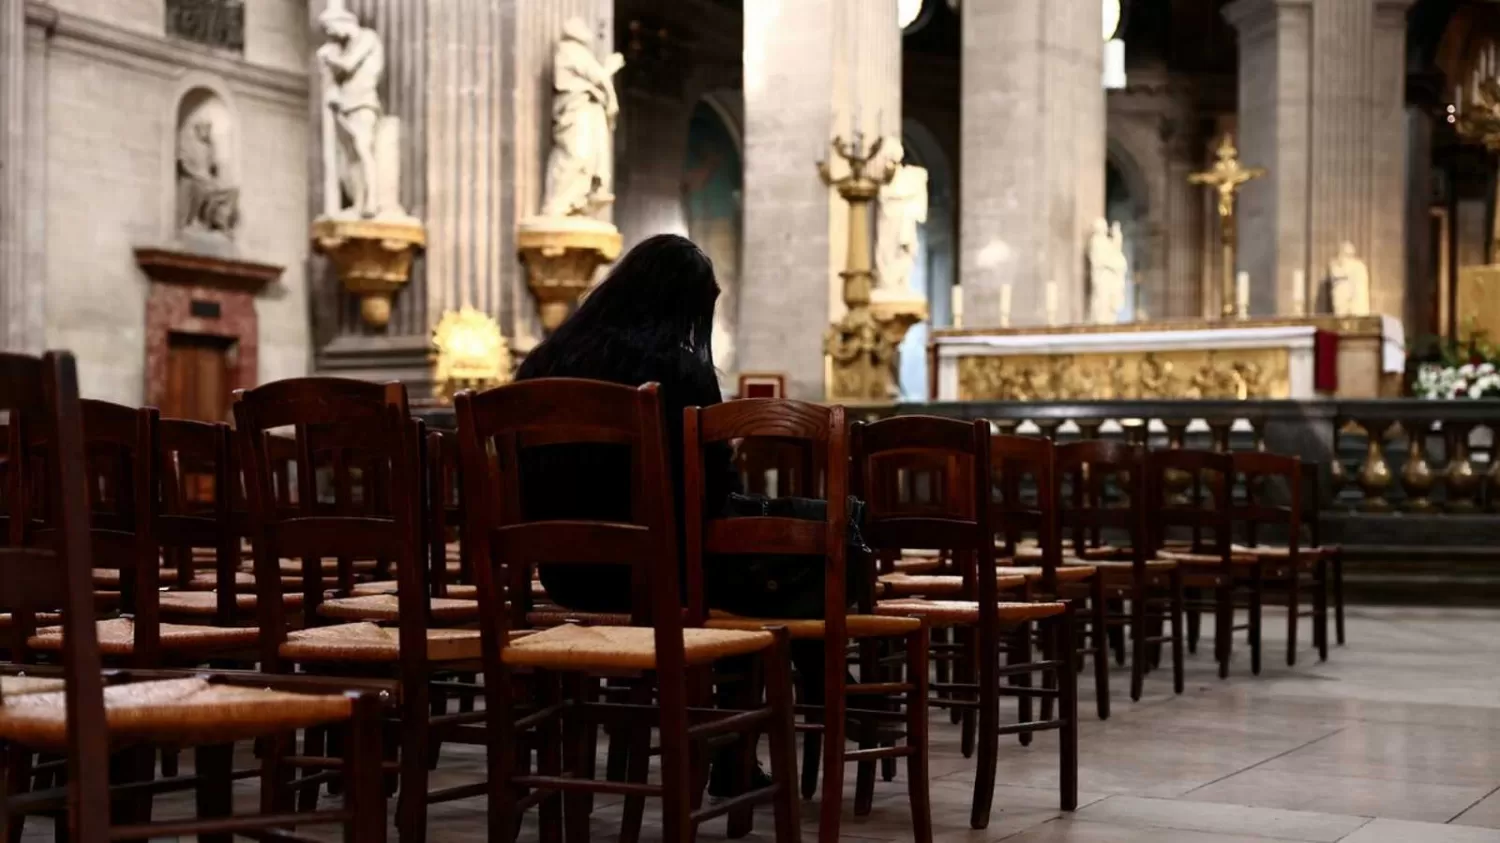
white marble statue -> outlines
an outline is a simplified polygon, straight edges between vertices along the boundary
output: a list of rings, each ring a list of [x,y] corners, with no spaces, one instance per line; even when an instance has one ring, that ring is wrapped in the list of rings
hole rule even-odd
[[[1351,242],[1346,241],[1341,244],[1339,252],[1328,264],[1329,300],[1333,314],[1341,316],[1365,316],[1371,313],[1370,283],[1367,265],[1357,255],[1355,247]]]
[[[896,299],[920,298],[921,294],[911,288],[910,281],[917,256],[919,241],[919,227],[928,220],[928,171],[924,168],[902,163],[891,182],[881,188],[877,209],[876,228],[876,264],[878,272],[878,283],[874,293],[877,297]],[[898,142],[896,155],[901,155]]]
[[[324,119],[333,121],[335,143],[324,151],[325,166],[336,169],[347,204],[340,203],[340,213],[372,219],[383,212],[380,200],[392,192],[379,184],[383,168],[378,160],[377,141],[384,113],[378,90],[385,66],[384,49],[377,32],[361,25],[354,14],[338,6],[331,6],[318,18],[327,40],[316,52],[323,75],[323,88],[327,112]]]
[[[553,83],[554,89],[552,146],[548,160],[541,214],[547,217],[589,216],[613,202],[612,186],[613,156],[612,136],[619,107],[612,77],[624,65],[623,57],[617,52],[601,63],[595,52],[595,35],[580,17],[567,20],[553,56]]]
[[[1126,276],[1128,269],[1128,262],[1124,252],[1123,234],[1119,222],[1111,225],[1101,218],[1094,222],[1087,250],[1090,286],[1090,321],[1095,324],[1114,324],[1119,322],[1120,313],[1126,303]]]
[[[225,158],[228,130],[227,117],[221,110],[209,107],[216,101],[211,100],[189,113],[178,130],[177,147],[177,221],[179,230],[188,233],[214,233],[232,238],[239,221],[239,188],[232,183],[233,176]]]

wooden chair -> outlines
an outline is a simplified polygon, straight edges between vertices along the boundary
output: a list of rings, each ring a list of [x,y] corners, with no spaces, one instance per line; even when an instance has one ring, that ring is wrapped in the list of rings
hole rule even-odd
[[[464,470],[466,526],[480,595],[490,752],[490,840],[509,841],[516,832],[521,811],[541,803],[544,840],[557,831],[557,794],[564,794],[569,843],[588,841],[588,793],[625,793],[627,837],[642,798],[659,796],[663,805],[662,839],[674,843],[692,840],[700,823],[757,802],[774,803],[776,840],[791,843],[799,840],[788,636],[785,632],[685,628],[674,501],[657,386],[636,388],[572,379],[544,379],[511,384],[481,393],[461,392],[455,400],[463,466],[495,465],[494,471]],[[614,444],[631,451],[631,523],[592,521],[523,521],[520,457],[528,446]],[[625,565],[631,570],[628,626],[565,624],[526,634],[513,628],[507,601],[528,599],[533,566],[567,564]],[[694,746],[719,736],[745,731],[770,733],[772,785],[699,809],[703,766]],[[701,708],[707,673],[718,659],[754,655],[765,673],[768,704],[737,713]],[[601,722],[614,723],[632,735],[627,781],[597,781],[592,777],[594,737]],[[594,702],[588,686],[598,674],[637,676],[631,703]],[[536,775],[518,770],[516,748],[531,733],[541,741]],[[647,739],[653,726],[659,730],[661,784],[646,783]],[[536,709],[524,713],[515,682],[525,672],[539,693]],[[566,675],[571,692],[564,695],[558,685]]]
[[[1321,661],[1326,661],[1328,650],[1329,554],[1318,545],[1302,545],[1303,485],[1304,474],[1299,458],[1260,452],[1239,452],[1232,455],[1235,474],[1242,478],[1243,499],[1235,502],[1231,512],[1235,522],[1243,528],[1247,544],[1234,546],[1233,551],[1254,553],[1264,568],[1262,576],[1268,586],[1284,588],[1288,619],[1286,660],[1289,667],[1296,664],[1299,625],[1302,618],[1309,617],[1313,620],[1313,641]],[[1302,575],[1311,575],[1313,602],[1311,613],[1301,611]],[[1285,529],[1287,539],[1286,544],[1274,545],[1262,541],[1268,531]],[[1279,492],[1286,496],[1286,503],[1273,503],[1271,497]]]
[[[484,785],[463,785],[428,793],[429,752],[438,740],[455,740],[482,717],[472,713],[430,717],[429,684],[436,675],[477,670],[480,654],[480,631],[441,627],[428,597],[422,506],[424,472],[421,424],[410,417],[405,389],[400,383],[379,384],[335,378],[300,378],[235,392],[235,416],[245,478],[255,557],[261,670],[268,674],[290,674],[297,669],[324,678],[328,687],[378,687],[391,691],[399,714],[399,801],[396,821],[403,843],[425,840],[427,804],[483,794]],[[283,558],[302,559],[304,576],[318,582],[324,559],[374,560],[383,557],[392,560],[399,585],[395,628],[365,621],[292,629],[277,586]],[[313,453],[328,442],[358,452],[367,464],[381,467],[365,476],[384,483],[383,491],[365,490],[366,500],[384,499],[383,514],[340,514],[338,501],[319,503],[314,485]],[[292,767],[322,768],[328,761],[315,757],[291,758],[289,742],[279,740],[265,749],[264,760],[277,787],[264,789],[261,797],[268,810],[288,808],[289,791],[283,786]],[[290,427],[295,431],[298,455],[295,464],[299,489],[295,509],[287,509],[278,494],[268,431]],[[322,594],[307,599],[309,616]],[[483,735],[466,738],[482,743]]]
[[[1248,586],[1249,635],[1253,673],[1259,675],[1261,663],[1261,612],[1264,595],[1264,567],[1255,555],[1232,550],[1233,505],[1230,497],[1234,473],[1233,457],[1226,453],[1184,449],[1151,451],[1145,455],[1148,535],[1157,559],[1174,562],[1182,568],[1182,582],[1185,589],[1213,591],[1212,602],[1191,598],[1185,603],[1190,627],[1196,627],[1195,615],[1205,609],[1215,613],[1215,652],[1220,678],[1227,678],[1233,647],[1237,589]],[[1185,549],[1167,548],[1173,534],[1186,534]]]
[[[856,811],[868,812],[874,786],[874,761],[879,758],[906,757],[914,841],[932,840],[927,768],[928,634],[922,619],[873,615],[869,587],[873,572],[847,563],[848,435],[844,409],[779,399],[746,399],[701,409],[688,408],[684,419],[686,543],[690,576],[704,575],[715,557],[764,553],[804,555],[825,560],[823,619],[744,618],[720,612],[706,613],[702,605],[690,607],[689,622],[713,629],[754,630],[777,624],[786,625],[793,639],[822,641],[824,676],[801,677],[805,685],[822,683],[825,703],[815,708],[807,706],[810,743],[821,732],[824,764],[819,840],[838,841],[845,763],[861,762]],[[779,517],[724,518],[705,512],[704,451],[737,443],[773,442],[805,452],[809,483],[798,493],[827,500],[827,521],[818,522]],[[847,751],[846,719],[868,721],[859,732],[874,731],[874,722],[902,717],[896,712],[849,706],[849,699],[896,699],[905,704],[905,744]],[[879,639],[905,644],[905,665],[896,681],[878,682],[874,676],[862,676],[859,683],[848,682],[845,661],[849,645],[877,643]],[[864,578],[865,585],[854,590],[865,598],[851,615],[845,586],[849,577]],[[818,766],[818,754],[804,752],[804,777]],[[689,594],[701,595],[702,587],[689,586]]]
[[[951,551],[961,568],[965,589],[958,600],[900,599],[877,603],[876,613],[924,617],[934,626],[957,626],[973,633],[959,637],[968,653],[956,663],[961,676],[946,689],[934,683],[934,690],[953,692],[953,697],[935,696],[932,705],[978,708],[977,769],[970,826],[984,829],[990,820],[1000,735],[1055,729],[1060,731],[1060,801],[1063,810],[1073,810],[1077,803],[1077,707],[1072,614],[1065,603],[1000,603],[998,596],[993,528],[991,518],[990,434],[988,423],[919,416],[901,416],[852,427],[851,492],[868,503],[865,537],[876,550],[930,549]],[[914,454],[932,464],[942,460],[953,466],[952,474],[969,482],[937,484],[937,496],[913,502],[891,493],[901,486],[891,474]],[[999,725],[1000,694],[1055,698],[1059,704],[1057,720]],[[1002,635],[1029,649],[1027,623],[1038,623],[1046,644],[1043,660],[998,666]],[[1047,670],[1055,677],[1056,688],[1001,687],[1001,677]]]
[[[1322,542],[1323,468],[1319,463],[1303,461],[1302,465],[1303,479],[1303,522],[1307,525],[1311,547],[1319,548],[1328,561],[1329,588],[1336,633],[1336,643],[1340,646],[1345,645],[1345,612],[1343,566],[1343,551],[1341,546]]]
[[[62,610],[61,669],[14,676],[14,666],[0,674],[0,744],[8,757],[0,818],[0,837],[16,840],[24,815],[54,812],[74,843],[156,839],[195,834],[206,843],[227,843],[232,834],[332,823],[343,825],[346,840],[379,843],[385,838],[384,801],[378,774],[378,700],[372,696],[315,696],[271,688],[258,677],[249,686],[216,676],[182,676],[154,681],[105,681],[96,629],[92,574],[94,551],[87,498],[83,425],[74,362],[67,353],[50,353],[40,359],[0,353],[0,407],[9,412],[14,445],[27,442],[45,452],[38,467],[49,525],[22,535],[32,508],[31,460],[12,460],[8,506],[12,542],[0,554],[0,609],[11,611],[21,627],[33,626],[36,613]],[[350,725],[349,753],[338,766],[345,774],[349,798],[340,810],[291,815],[232,815],[232,743],[326,722]],[[197,768],[192,781],[161,781],[111,789],[107,761],[113,749],[144,744],[197,747]],[[147,794],[185,787],[196,788],[199,819],[151,823],[113,823],[109,806],[121,793]],[[64,759],[66,784],[50,792],[26,792],[29,754],[38,750],[59,753]]]
[[[1151,650],[1170,644],[1175,694],[1184,691],[1183,579],[1178,562],[1152,558],[1146,527],[1147,509],[1146,468],[1140,446],[1111,440],[1086,440],[1056,446],[1057,471],[1060,479],[1056,492],[1060,530],[1071,539],[1071,551],[1103,574],[1103,594],[1110,601],[1128,601],[1129,613],[1110,613],[1109,626],[1129,632],[1132,701],[1138,701],[1143,693],[1145,676],[1152,666]],[[1091,552],[1108,532],[1123,540],[1123,550],[1104,558]],[[1172,635],[1162,635],[1160,629],[1163,619],[1171,622]]]

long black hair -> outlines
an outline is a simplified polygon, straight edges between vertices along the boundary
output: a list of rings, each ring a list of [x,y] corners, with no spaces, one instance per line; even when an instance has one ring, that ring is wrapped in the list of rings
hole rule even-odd
[[[628,381],[632,372],[664,365],[673,370],[684,366],[713,372],[712,340],[714,311],[719,289],[711,260],[690,240],[674,234],[660,234],[644,240],[625,255],[601,283],[591,291],[573,315],[529,354],[518,372],[518,378],[554,376],[588,377]]]

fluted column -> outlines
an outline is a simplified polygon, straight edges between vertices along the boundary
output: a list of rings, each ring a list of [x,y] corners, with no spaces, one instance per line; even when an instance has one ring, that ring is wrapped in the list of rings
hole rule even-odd
[[[1045,284],[1052,280],[1059,286],[1058,317],[1063,323],[1082,320],[1085,307],[1084,248],[1091,223],[1104,215],[1106,130],[1101,7],[1097,0],[979,0],[963,3],[961,155],[962,169],[960,268],[967,326],[998,325],[1001,285],[1012,284],[1011,324],[1041,324],[1045,319]]]
[[[859,0],[757,0],[744,6],[744,67],[745,125],[744,148],[744,243],[737,350],[741,370],[785,373],[794,398],[824,397],[823,336],[831,320],[843,314],[836,273],[845,267],[847,209],[834,192],[820,182],[813,164],[829,156],[829,142],[836,133],[847,138],[857,123],[868,145],[880,133],[900,135],[900,33],[894,4]]]
[[[28,73],[28,37],[25,0],[0,0],[0,349],[15,351],[38,351],[43,344],[43,277],[29,259],[29,229],[33,217],[42,213],[41,206],[27,196],[41,197],[41,173],[32,171],[29,152],[37,146],[33,136],[44,128],[40,122],[29,119],[34,97],[27,96],[34,87],[33,73]]]
[[[1406,170],[1404,104],[1406,11],[1412,0],[1239,0],[1224,9],[1226,17],[1239,31],[1239,146],[1246,165],[1269,167],[1270,175],[1246,187],[1239,208],[1240,268],[1251,274],[1253,313],[1291,312],[1293,273],[1300,268],[1316,286],[1342,241],[1351,241],[1370,269],[1372,306],[1376,312],[1400,316],[1405,310],[1405,176]]]

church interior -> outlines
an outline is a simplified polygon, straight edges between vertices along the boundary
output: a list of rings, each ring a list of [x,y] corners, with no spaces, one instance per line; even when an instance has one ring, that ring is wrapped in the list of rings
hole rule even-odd
[[[1500,843],[1500,397],[1500,0],[0,0],[0,510],[0,831],[7,840],[428,840],[1080,841]],[[665,235],[685,237],[711,263],[712,313],[669,349],[703,365],[711,400],[686,401],[671,380],[609,378],[558,369],[559,347],[592,295]],[[628,517],[546,509],[524,490],[548,472],[596,489],[632,488]],[[609,609],[569,604],[545,572],[600,564],[629,572]],[[715,564],[751,557],[746,589],[785,590],[761,612],[717,604]],[[619,485],[604,458],[535,466],[533,452],[567,447],[631,450]],[[722,450],[735,489],[717,502],[710,460]],[[800,615],[786,607],[815,572],[818,607]]]

